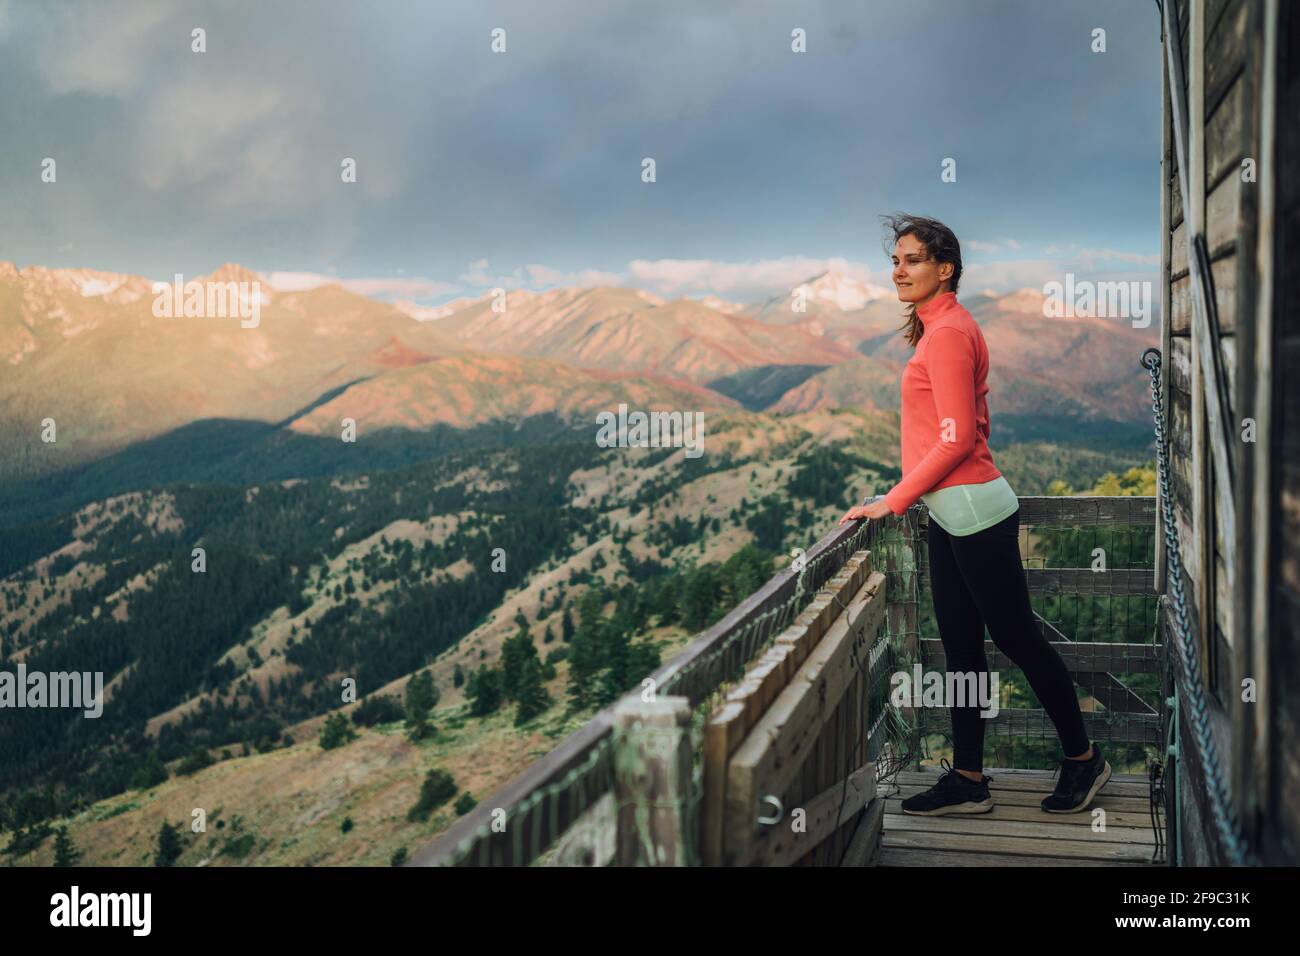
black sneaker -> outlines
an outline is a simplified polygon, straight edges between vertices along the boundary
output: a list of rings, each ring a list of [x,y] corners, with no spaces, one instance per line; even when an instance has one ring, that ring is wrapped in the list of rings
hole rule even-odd
[[[1042,810],[1055,813],[1074,813],[1085,809],[1111,777],[1111,767],[1103,756],[1099,745],[1093,742],[1094,756],[1088,760],[1063,759],[1057,771],[1060,775],[1053,793],[1041,801]]]
[[[940,765],[946,769],[937,782],[927,790],[904,799],[901,804],[903,813],[917,815],[942,815],[962,813],[987,813],[993,809],[994,803],[988,789],[988,784],[993,779],[985,774],[979,782],[965,777],[952,768],[947,759],[943,758]]]

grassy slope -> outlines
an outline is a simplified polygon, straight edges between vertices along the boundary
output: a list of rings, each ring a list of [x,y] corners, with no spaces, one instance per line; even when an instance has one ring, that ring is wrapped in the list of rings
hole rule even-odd
[[[513,727],[513,706],[485,719],[469,718],[463,694],[452,686],[451,673],[457,662],[466,670],[496,659],[501,641],[513,633],[515,612],[523,611],[542,656],[561,645],[559,614],[538,620],[542,590],[565,584],[567,604],[579,595],[568,582],[571,571],[587,569],[597,553],[607,562],[599,574],[613,582],[621,572],[615,547],[608,539],[576,540],[573,557],[540,571],[507,598],[488,620],[435,660],[432,670],[443,699],[433,719],[440,732],[417,745],[406,740],[401,723],[360,730],[359,740],[328,752],[316,742],[323,716],[290,727],[294,745],[267,753],[231,757],[188,777],[174,777],[152,790],[114,796],[65,821],[86,865],[137,865],[150,863],[161,822],[182,823],[186,849],[180,864],[385,865],[400,846],[413,851],[455,821],[451,800],[422,824],[405,819],[427,770],[435,766],[450,771],[461,790],[481,800],[579,726],[586,715],[564,716],[562,704],[567,665],[561,662],[549,687],[555,706],[524,728]],[[634,454],[612,455],[606,466],[574,474],[581,503],[611,494],[609,517],[618,528],[635,533],[628,546],[635,556],[678,562],[723,560],[753,538],[746,529],[728,524],[727,515],[746,497],[751,503],[768,493],[783,496],[796,456],[821,441],[837,438],[890,463],[895,456],[880,454],[890,428],[852,413],[819,412],[796,418],[749,418],[709,435],[710,449],[759,457],[730,470],[704,475],[657,502],[653,520],[645,508],[634,515],[619,502],[652,476],[675,469],[681,453],[646,469]],[[721,518],[722,530],[664,556],[640,540],[654,525],[702,513]],[[1034,467],[1056,468],[1062,463],[1053,452],[1012,448],[999,458],[1023,495],[1037,478]],[[806,532],[791,531],[786,544],[806,547],[832,526],[841,509],[832,505],[818,510],[816,523]],[[665,661],[690,639],[680,628],[656,633]],[[1068,451],[1066,457],[1086,463],[1087,470],[1113,468],[1118,464],[1100,453]],[[230,837],[252,833],[252,850],[242,858],[220,852]],[[18,863],[49,865],[53,852],[53,839]],[[188,825],[195,807],[208,811],[207,833],[193,834]],[[540,640],[549,622],[558,640],[549,646]],[[873,491],[869,481],[852,489],[855,498]],[[378,691],[400,693],[407,677]],[[339,827],[345,815],[356,825],[345,835]]]

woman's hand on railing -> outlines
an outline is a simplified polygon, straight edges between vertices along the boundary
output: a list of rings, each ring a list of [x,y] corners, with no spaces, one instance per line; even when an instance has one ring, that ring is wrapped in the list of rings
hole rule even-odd
[[[891,515],[892,511],[886,503],[882,496],[871,503],[853,507],[846,512],[839,522],[839,526],[850,521],[866,519],[879,519]]]

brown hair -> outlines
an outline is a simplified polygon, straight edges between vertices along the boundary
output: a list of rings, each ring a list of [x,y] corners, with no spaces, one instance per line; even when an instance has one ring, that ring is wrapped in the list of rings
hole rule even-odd
[[[960,245],[954,232],[938,220],[902,213],[881,217],[887,241],[886,252],[892,256],[892,249],[903,236],[912,235],[925,247],[928,256],[940,263],[950,263],[955,267],[949,282],[949,291],[956,292],[962,272]],[[924,325],[917,315],[915,304],[909,304],[906,310],[906,321],[900,328],[909,344],[915,347],[924,333]]]

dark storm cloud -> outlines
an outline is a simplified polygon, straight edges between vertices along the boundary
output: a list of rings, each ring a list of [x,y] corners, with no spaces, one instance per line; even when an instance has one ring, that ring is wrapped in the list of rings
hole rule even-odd
[[[783,260],[835,258],[881,267],[877,214],[901,207],[945,218],[967,240],[989,283],[1039,285],[1048,245],[1135,256],[1149,267],[1158,249],[1159,47],[1155,5],[1134,0],[1103,2],[586,2],[266,3],[0,3],[1,258],[46,265],[76,265],[161,276],[203,272],[230,258],[259,268],[365,276],[407,275],[470,287],[513,274],[514,283],[603,279],[708,274],[711,263],[749,264],[755,286]],[[358,161],[357,184],[339,181],[343,157]],[[792,29],[807,30],[807,55],[790,52]],[[56,158],[58,183],[40,183],[40,163]],[[658,182],[641,183],[641,160],[656,159]],[[957,160],[957,183],[940,182],[940,162]],[[1107,30],[1107,53],[1089,51],[1095,27]],[[191,53],[191,30],[206,30],[207,53]],[[507,53],[491,53],[490,33],[506,30]]]

